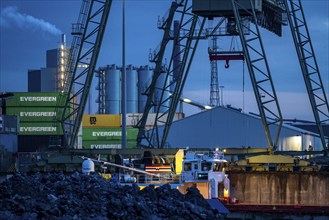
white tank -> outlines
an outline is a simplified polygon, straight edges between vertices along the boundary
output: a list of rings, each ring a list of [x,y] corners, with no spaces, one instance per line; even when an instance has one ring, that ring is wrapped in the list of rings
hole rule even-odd
[[[145,66],[141,66],[138,70],[138,111],[139,113],[143,113],[147,100],[147,95],[145,94],[152,81],[153,69],[147,65]],[[152,110],[149,112],[153,112]]]
[[[128,65],[126,68],[126,99],[127,105],[126,103],[127,113],[136,113],[138,108],[138,97],[137,76],[137,72],[136,68],[131,65]]]
[[[85,160],[84,160],[82,164],[82,173],[85,174],[90,174],[91,172],[95,172],[95,169],[94,162],[89,159]]]
[[[121,78],[121,73],[120,68],[113,64],[114,65],[108,65],[106,69],[105,82],[105,96],[106,110],[106,114],[118,114],[120,113],[121,95],[121,81],[120,76]]]

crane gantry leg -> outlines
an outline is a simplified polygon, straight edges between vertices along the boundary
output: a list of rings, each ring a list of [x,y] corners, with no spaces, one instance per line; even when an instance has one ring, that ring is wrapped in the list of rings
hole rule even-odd
[[[300,0],[295,1],[291,0],[284,0],[285,7],[288,15],[288,20],[295,46],[302,72],[308,94],[314,116],[320,136],[322,145],[327,154],[328,152],[329,146],[325,146],[329,144],[329,139],[325,141],[325,135],[323,129],[322,124],[329,122],[329,109],[328,102],[321,78],[320,72],[315,56],[309,32],[303,10],[302,5]]]
[[[137,139],[138,145],[141,145],[143,139],[147,141],[149,147],[164,148],[166,144],[166,139],[182,92],[193,58],[198,42],[201,37],[201,33],[205,22],[205,18],[200,22],[199,17],[191,12],[192,7],[188,5],[189,0],[183,0],[178,4],[173,2],[167,19],[165,21],[162,26],[165,31],[161,45],[158,54],[156,52],[153,60],[156,64],[152,81],[147,93],[148,97],[143,116],[142,117],[138,124],[139,132]],[[168,67],[162,65],[162,61],[166,45],[173,38],[170,35],[170,30],[173,19],[176,12],[181,14],[178,30],[179,35],[174,42],[174,46],[179,45],[180,50],[178,53],[173,50]],[[156,114],[153,127],[146,136],[145,131],[145,126],[148,114],[150,110],[154,105]],[[160,99],[156,103],[154,100],[154,96],[158,77],[163,73],[166,74],[166,78],[162,88],[157,88],[161,91]],[[181,56],[182,60],[181,64],[177,66],[173,66],[173,61],[176,56]],[[160,134],[158,127],[159,123],[164,125],[163,132]],[[200,23],[200,29],[196,30],[197,23]],[[173,78],[170,77],[175,73],[179,73]],[[164,93],[170,93],[171,90],[171,95],[167,96]],[[182,7],[182,10],[178,10]]]
[[[179,68],[178,72],[178,76],[176,77],[166,86],[166,82],[162,91],[161,100],[165,101],[164,96],[164,92],[170,88],[174,91],[172,93],[169,97],[170,103],[169,107],[166,112],[160,113],[158,109],[156,116],[156,120],[165,121],[162,136],[157,132],[158,137],[155,139],[157,140],[161,138],[161,143],[160,141],[158,147],[163,149],[166,145],[166,142],[173,119],[188,75],[198,43],[201,37],[206,18],[200,18],[196,15],[190,12],[192,7],[188,7],[186,1],[182,14],[178,31],[180,33],[185,33],[184,35],[179,34],[178,38],[174,42],[175,46],[177,44],[182,48],[179,53],[182,55],[182,60],[181,64],[177,67],[173,66],[173,61],[178,54],[172,53],[168,69],[168,72],[166,81],[169,82],[169,76],[173,75],[175,68]],[[200,26],[198,30],[196,28],[198,23]]]
[[[152,142],[146,137],[145,132],[145,127],[148,115],[151,109],[155,104],[154,100],[154,96],[156,88],[157,81],[159,77],[163,71],[163,60],[166,46],[170,40],[171,24],[172,26],[175,13],[178,7],[183,6],[177,2],[172,2],[167,18],[164,21],[160,26],[164,31],[163,37],[158,51],[154,53],[154,56],[151,56],[150,59],[151,61],[155,62],[155,67],[152,79],[150,85],[146,91],[147,99],[145,106],[143,115],[139,122],[138,122],[137,126],[139,130],[137,138],[137,145],[141,147],[143,139],[147,140],[149,145],[151,146]]]
[[[261,37],[257,23],[257,19],[254,6],[250,0],[249,1],[252,10],[247,10],[240,4],[238,0],[232,0],[233,11],[240,38],[247,64],[251,81],[261,117],[267,140],[270,153],[278,146],[277,144],[282,124],[282,116],[271,75],[264,49]],[[253,20],[252,22],[256,28],[254,30],[244,24],[243,20],[241,19],[247,17]],[[278,123],[278,127],[276,130],[275,139],[273,140],[270,131],[270,125]],[[246,28],[250,34],[246,36],[243,31]]]
[[[55,111],[58,112],[60,108],[65,108],[65,104],[66,105],[71,82],[72,82],[72,78],[74,74],[76,63],[77,58],[81,43],[83,30],[85,22],[86,22],[91,2],[90,0],[86,0],[81,3],[80,11],[77,23],[72,25],[72,33],[71,33],[73,37],[70,49],[66,49],[67,55],[63,55],[64,59],[64,70],[59,70],[64,72],[63,77],[65,79],[60,79],[64,82],[60,89],[61,89],[56,104]],[[65,116],[62,114],[56,114],[53,121],[56,123],[61,123],[62,129],[64,131],[69,128],[64,126],[62,119]],[[69,109],[62,111],[68,113],[70,107],[66,107]],[[61,142],[60,139],[55,142]],[[69,143],[65,143],[66,146]],[[66,132],[70,133],[69,131]]]
[[[72,34],[79,35],[78,41],[73,41],[73,48],[70,50],[77,50],[71,55],[74,55],[69,63],[71,63],[67,70],[69,74],[66,84],[69,85],[63,93],[66,94],[66,99],[62,119],[62,125],[65,132],[65,139],[66,147],[72,148],[75,146],[76,138],[78,134],[89,92],[103,38],[112,2],[112,0],[84,0],[80,14],[77,26]],[[75,59],[75,53],[77,54]],[[73,66],[73,72],[71,69]]]

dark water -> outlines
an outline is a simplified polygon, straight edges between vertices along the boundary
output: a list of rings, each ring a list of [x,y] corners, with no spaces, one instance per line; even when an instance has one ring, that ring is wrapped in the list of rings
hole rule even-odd
[[[294,215],[282,213],[271,214],[267,213],[241,213],[236,212],[228,214],[227,215],[223,217],[226,219],[236,219],[255,220],[277,220],[281,219],[288,220],[329,220],[329,216],[327,215]]]

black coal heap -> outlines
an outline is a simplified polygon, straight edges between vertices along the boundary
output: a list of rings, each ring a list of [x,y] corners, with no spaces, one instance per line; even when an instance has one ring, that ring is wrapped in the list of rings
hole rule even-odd
[[[220,215],[217,210],[211,209],[206,201],[196,188],[189,188],[187,194],[183,195],[176,189],[171,189],[169,185],[164,185],[157,188],[149,186],[140,191],[137,185],[127,186],[109,182],[97,174],[89,175],[74,173],[70,175],[66,175],[62,173],[42,174],[38,173],[34,174],[21,174],[17,173],[11,178],[0,185],[0,219],[147,219],[151,220],[170,219],[221,219]]]

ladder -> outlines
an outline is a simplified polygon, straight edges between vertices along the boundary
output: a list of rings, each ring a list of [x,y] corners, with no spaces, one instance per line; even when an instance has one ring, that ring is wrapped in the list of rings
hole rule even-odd
[[[72,24],[72,31],[71,33],[73,37],[71,45],[69,49],[64,48],[68,54],[64,58],[64,84],[59,92],[58,99],[56,103],[55,111],[57,114],[55,115],[53,120],[54,126],[57,126],[57,123],[61,123],[62,128],[60,129],[65,132],[62,120],[64,116],[64,111],[60,110],[65,107],[67,97],[69,93],[70,85],[72,81],[72,77],[74,73],[75,64],[76,62],[79,50],[81,44],[82,36],[84,29],[84,24],[86,23],[88,12],[90,8],[91,0],[83,0],[80,9],[80,11],[77,23]],[[50,137],[50,146],[53,146],[62,141],[60,136],[56,138],[54,137]]]
[[[78,134],[80,127],[84,110],[88,97],[98,57],[110,10],[112,2],[112,0],[84,0],[81,12],[80,11],[79,22],[73,32],[74,35],[80,36],[75,43],[75,47],[70,49],[77,50],[77,51],[73,53],[71,63],[74,63],[72,72],[69,68],[68,70],[71,74],[68,78],[67,86],[68,85],[62,119],[62,125],[65,132],[65,144],[67,148],[71,148],[75,147],[76,138]],[[76,59],[74,62],[74,55],[76,53]]]

